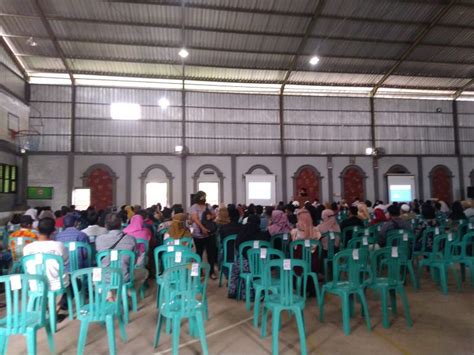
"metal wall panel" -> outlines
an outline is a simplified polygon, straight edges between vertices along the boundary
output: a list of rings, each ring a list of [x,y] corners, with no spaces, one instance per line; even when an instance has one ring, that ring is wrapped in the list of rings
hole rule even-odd
[[[261,155],[270,154],[278,154],[280,150],[280,140],[270,140],[260,141],[255,139],[251,140],[223,139],[212,140],[207,138],[188,138],[186,141],[187,146],[193,153],[200,154],[263,154]]]
[[[72,98],[71,97],[72,90],[70,86],[41,85],[30,85],[30,102],[38,101],[59,102],[71,102]]]
[[[25,98],[25,81],[12,72],[3,65],[0,65],[0,82],[3,86],[14,94],[18,97],[24,100]]]
[[[346,140],[334,142],[336,141],[315,140],[313,141],[307,140],[287,140],[285,143],[285,152],[288,154],[332,154],[336,155],[343,154],[359,155],[362,154],[367,146],[370,146],[370,141],[352,141]]]
[[[181,106],[181,91],[165,90],[139,89],[133,88],[119,88],[97,87],[77,87],[77,103],[97,103],[108,104],[116,102],[126,102],[137,103],[141,105],[158,105],[158,100],[163,97],[167,98],[172,106]]]
[[[100,137],[92,137],[80,136],[76,138],[76,149],[80,152],[95,152],[112,153],[173,153],[175,146],[182,142],[179,138],[134,138]]]
[[[55,134],[64,135],[69,135],[71,131],[71,123],[70,119],[45,118],[30,118],[30,127],[44,134],[48,134],[57,135]]]
[[[120,139],[131,142],[137,138],[150,137],[177,137],[181,136],[181,122],[155,122],[147,121],[105,120],[98,120],[76,119],[76,135],[82,135],[92,137],[109,136],[120,137]]]
[[[186,107],[229,108],[242,108],[257,109],[261,110],[265,109],[270,110],[279,110],[279,98],[275,95],[263,95],[241,94],[211,93],[199,92],[186,92]]]
[[[181,107],[169,107],[165,110],[160,108],[155,102],[155,106],[141,106],[141,114],[142,120],[154,120],[158,121],[163,120],[181,120],[182,112]],[[110,104],[77,103],[76,106],[76,117],[81,118],[90,118],[111,120]],[[129,100],[126,102],[136,103],[136,101]]]
[[[14,62],[3,47],[1,45],[0,47],[0,63],[2,63],[5,65],[20,76],[22,76],[22,74]]]
[[[35,101],[31,101],[30,105],[31,109],[30,117],[35,118],[71,118],[71,102],[49,102]]]

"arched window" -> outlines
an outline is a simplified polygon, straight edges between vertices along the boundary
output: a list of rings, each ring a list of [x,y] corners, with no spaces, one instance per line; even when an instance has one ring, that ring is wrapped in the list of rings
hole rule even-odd
[[[223,186],[224,182],[224,176],[221,170],[215,166],[211,164],[207,164],[198,168],[193,175],[193,192],[197,192],[198,190],[206,192],[207,202],[212,205],[216,204],[218,205],[224,202],[224,190]]]
[[[365,200],[366,187],[365,186],[365,181],[367,177],[364,171],[359,166],[355,165],[349,165],[342,171],[340,176],[341,182],[341,195],[348,203],[352,203],[356,199]]]
[[[433,167],[429,174],[431,190],[431,197],[439,199],[448,203],[451,203],[453,199],[452,184],[452,179],[453,175],[449,168],[443,165],[437,165]]]
[[[251,203],[258,204],[265,206],[271,205],[276,203],[276,176],[264,165],[258,164],[250,167],[247,172],[243,176],[245,187],[246,203],[247,205]]]
[[[293,177],[294,185],[294,191],[293,195],[295,200],[298,200],[301,206],[306,201],[313,201],[316,199],[321,200],[322,194],[322,186],[321,181],[322,177],[319,171],[314,167],[310,165],[303,165],[296,171]],[[305,188],[307,193],[307,197],[299,196],[299,193],[302,188]]]
[[[118,178],[113,170],[108,166],[104,164],[96,164],[89,167],[84,173],[81,178],[83,183],[83,187],[90,188],[90,205],[94,206],[97,210],[109,208],[116,204],[116,181]]]
[[[409,170],[405,167],[405,166],[398,164],[392,166],[387,170],[386,175],[391,174],[410,174]]]
[[[141,205],[147,208],[155,204],[159,203],[163,206],[169,206],[173,203],[172,184],[173,177],[171,172],[163,165],[159,164],[153,164],[144,170],[140,177],[141,183]]]

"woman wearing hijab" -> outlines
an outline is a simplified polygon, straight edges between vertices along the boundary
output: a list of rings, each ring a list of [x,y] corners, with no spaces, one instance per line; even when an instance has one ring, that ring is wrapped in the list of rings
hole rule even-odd
[[[123,231],[126,235],[132,236],[136,239],[144,240],[149,242],[151,238],[151,233],[149,229],[143,226],[144,222],[143,218],[140,214],[136,214],[131,218],[130,223]],[[139,258],[144,254],[145,250],[144,246],[140,245],[138,248],[139,254]],[[138,260],[136,264],[139,264]]]
[[[131,220],[135,214],[134,211],[134,210],[132,206],[126,206],[125,209],[125,211],[127,215],[127,219],[130,224]]]
[[[326,233],[331,232],[340,233],[340,228],[337,222],[337,213],[331,209],[325,209],[322,213],[322,223],[317,226],[317,227],[322,236]],[[322,237],[322,241],[323,249],[326,250],[328,249],[328,242],[326,237]],[[335,243],[335,247],[338,248],[339,246],[339,238],[340,237],[336,236]]]
[[[467,219],[463,209],[462,205],[460,201],[455,201],[452,206],[452,211],[450,215],[449,214],[449,219],[452,221],[456,221],[463,220]]]
[[[23,214],[29,216],[33,219],[33,228],[35,228],[36,229],[38,225],[38,220],[37,216],[38,212],[36,209],[32,208],[30,208]]]
[[[289,233],[292,229],[287,216],[284,211],[278,210],[273,210],[271,217],[270,223],[268,226],[268,232],[269,232],[271,236],[281,233]]]
[[[174,216],[170,226],[168,232],[170,238],[176,239],[180,239],[186,237],[190,237],[192,236],[190,230],[186,227],[187,215],[184,213],[179,213],[175,215]]]
[[[217,215],[217,217],[215,221],[218,226],[220,226],[225,225],[230,223],[230,220],[228,208],[224,207],[220,207],[218,210]]]
[[[364,222],[369,221],[370,217],[370,215],[366,204],[362,202],[357,205],[358,211],[358,217]]]
[[[371,225],[375,225],[377,224],[386,222],[387,220],[385,213],[384,213],[382,208],[380,208],[376,207],[374,210],[374,218],[370,223]]]

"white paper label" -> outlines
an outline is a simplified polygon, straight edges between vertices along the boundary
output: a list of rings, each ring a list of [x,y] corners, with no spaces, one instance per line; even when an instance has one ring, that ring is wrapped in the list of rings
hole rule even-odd
[[[354,260],[359,260],[359,249],[353,249],[352,254],[353,261]]]
[[[435,234],[438,235],[439,233],[439,229],[437,226],[435,229]]]
[[[366,236],[369,236],[369,230],[366,229],[364,232],[365,237]]]
[[[36,254],[35,255],[35,264],[38,265],[43,264],[43,254],[39,253],[38,253]]]
[[[335,239],[335,234],[332,232],[330,232],[330,239],[333,240]]]
[[[403,234],[403,241],[408,241],[408,234],[404,233],[406,234]]]
[[[392,247],[391,250],[391,255],[393,258],[397,258],[398,256],[398,247],[394,246],[396,247]]]
[[[260,251],[260,258],[265,259],[267,256],[267,249],[265,248],[261,248]]]
[[[111,250],[111,252],[110,257],[111,261],[117,261],[118,259],[118,251],[116,250]]]
[[[286,241],[288,240],[288,234],[286,233],[284,234],[283,235],[283,240]]]
[[[353,232],[357,232],[358,231],[358,227],[356,225],[353,230]]]
[[[17,239],[17,245],[20,246],[24,244],[24,241],[22,237],[18,238]]]
[[[284,259],[283,266],[285,271],[286,270],[291,270],[291,259]]]
[[[173,252],[174,250],[174,246],[168,246],[167,249],[168,252]]]
[[[14,275],[10,277],[10,285],[12,290],[18,290],[22,288],[21,276],[19,275]]]
[[[38,289],[37,281],[35,280],[30,280],[29,283],[30,290],[33,292],[37,291]]]
[[[362,240],[363,245],[366,246],[370,243],[368,243],[368,238],[367,237],[363,237]]]
[[[305,247],[310,247],[311,245],[310,240],[305,240],[304,243]]]
[[[180,245],[180,241],[181,240],[178,239],[174,240],[174,245]]]
[[[193,263],[192,265],[191,272],[191,276],[193,277],[197,277],[199,274],[199,263]]]
[[[253,244],[253,248],[259,248],[259,241],[254,241]]]
[[[177,263],[181,263],[182,259],[182,252],[179,252],[179,251],[175,253],[175,262]]]
[[[450,243],[453,239],[452,233],[449,233],[447,237],[448,241],[450,241]]]
[[[378,226],[377,228],[377,232],[378,230],[380,233],[381,229],[381,226]]]
[[[92,279],[93,282],[100,282],[102,279],[102,269],[100,268],[93,268]]]
[[[75,242],[71,242],[70,244],[69,242],[69,251],[75,251],[76,249],[76,244]]]
[[[473,229],[473,224],[471,223],[468,224],[468,229]]]

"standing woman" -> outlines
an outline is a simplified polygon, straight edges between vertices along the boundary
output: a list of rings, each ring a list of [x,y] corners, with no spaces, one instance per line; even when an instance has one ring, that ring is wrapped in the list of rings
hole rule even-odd
[[[216,238],[215,234],[210,234],[210,230],[205,227],[202,222],[203,215],[206,210],[206,193],[202,191],[198,191],[194,197],[193,205],[190,208],[190,216],[192,224],[192,234],[197,254],[201,257],[201,259],[205,248],[207,255],[208,261],[210,265],[210,276],[214,281],[217,277],[215,274],[214,266],[216,258]]]

